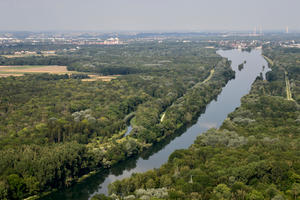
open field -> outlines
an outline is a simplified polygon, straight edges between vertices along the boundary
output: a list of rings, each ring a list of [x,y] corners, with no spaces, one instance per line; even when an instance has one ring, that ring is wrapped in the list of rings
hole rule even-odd
[[[4,73],[0,73],[0,78],[3,77],[16,76],[23,76],[23,74],[12,74]]]
[[[120,75],[110,76],[105,76],[93,75],[89,75],[90,78],[88,79],[82,79],[82,81],[88,81],[88,82],[100,80],[103,81],[112,81],[110,80],[115,79]]]
[[[41,54],[34,53],[30,54],[16,54],[4,55],[0,55],[1,56],[7,58],[18,58],[25,57],[40,56],[58,56],[55,54],[51,54],[43,53]]]
[[[68,71],[66,66],[58,66],[54,65],[52,66],[0,66],[0,73],[3,74],[11,74],[11,75],[27,73],[42,73],[59,74],[63,74],[67,73],[69,74],[74,72]]]
[[[72,71],[68,71],[66,66],[48,65],[50,66],[35,66],[26,65],[22,66],[0,66],[0,77],[17,76],[22,76],[26,73],[40,73],[59,74],[77,74],[80,72]],[[106,81],[112,81],[110,80],[115,79],[120,75],[110,76],[102,76],[94,74],[89,74],[87,75],[91,78],[87,79],[82,79],[82,81],[99,81],[97,80]]]

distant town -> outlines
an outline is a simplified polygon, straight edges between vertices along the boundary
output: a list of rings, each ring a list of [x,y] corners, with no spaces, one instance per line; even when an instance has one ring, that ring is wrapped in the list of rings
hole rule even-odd
[[[300,34],[296,33],[289,33],[287,28],[285,32],[263,33],[261,29],[259,31],[255,30],[249,33],[221,32],[212,33],[208,32],[199,33],[195,32],[187,33],[179,33],[175,32],[167,33],[147,33],[139,32],[117,33],[78,32],[66,32],[62,33],[50,32],[4,32],[0,33],[0,46],[3,50],[0,55],[8,58],[30,56],[47,56],[56,55],[58,49],[62,52],[74,52],[80,49],[81,46],[92,45],[124,45],[136,42],[154,42],[161,43],[169,41],[187,43],[197,41],[207,42],[207,48],[213,48],[217,47],[224,48],[234,48],[244,50],[248,50],[252,48],[262,48],[263,45],[271,45],[270,37],[272,40],[272,45],[275,45],[286,48],[300,48]],[[41,46],[41,45],[48,48],[36,50],[21,48],[27,46]],[[53,46],[62,45],[62,48],[50,48]]]

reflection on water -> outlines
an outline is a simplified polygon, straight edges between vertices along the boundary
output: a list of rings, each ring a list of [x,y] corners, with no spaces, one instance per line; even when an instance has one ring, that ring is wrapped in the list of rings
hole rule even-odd
[[[132,130],[132,126],[131,125],[127,127],[127,130],[125,134],[124,133],[124,137],[128,135],[129,135]]]
[[[75,185],[70,188],[53,193],[41,199],[50,200],[69,200],[73,199],[80,200],[85,200],[97,193],[108,193],[107,186],[112,182],[129,176],[133,173],[144,172],[151,169],[159,167],[168,160],[169,155],[177,149],[188,148],[194,141],[199,134],[204,132],[210,128],[214,127],[218,128],[226,118],[228,114],[240,105],[240,100],[242,96],[246,95],[249,91],[253,82],[260,73],[265,77],[265,73],[270,70],[268,68],[264,70],[262,66],[268,66],[267,63],[262,56],[260,50],[254,50],[250,52],[244,52],[236,50],[231,50],[221,51],[221,50],[217,52],[222,56],[232,61],[231,67],[236,71],[236,78],[228,82],[217,99],[211,102],[207,107],[204,114],[199,117],[195,124],[175,134],[171,137],[164,141],[155,145],[150,149],[142,153],[139,157],[131,158],[108,170],[103,170],[95,175],[86,179],[82,182]],[[238,71],[238,65],[246,60],[243,71]]]

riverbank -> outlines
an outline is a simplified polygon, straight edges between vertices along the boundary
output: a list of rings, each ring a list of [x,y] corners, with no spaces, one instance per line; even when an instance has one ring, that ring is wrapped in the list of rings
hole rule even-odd
[[[267,61],[270,65],[271,68],[274,64],[274,62],[269,58],[267,56],[263,55],[263,56]]]

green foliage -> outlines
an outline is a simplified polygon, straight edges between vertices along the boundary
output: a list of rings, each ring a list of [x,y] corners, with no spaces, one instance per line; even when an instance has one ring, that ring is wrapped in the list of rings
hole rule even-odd
[[[269,73],[268,82],[261,79],[255,81],[249,94],[242,98],[242,105],[231,113],[224,122],[220,129],[211,129],[199,136],[195,142],[189,149],[177,150],[170,155],[168,162],[158,169],[141,174],[135,174],[131,177],[111,184],[111,193],[116,193],[113,186],[117,186],[120,195],[125,195],[141,189],[148,189],[155,186],[147,183],[154,181],[156,188],[168,187],[168,196],[163,199],[233,199],[250,200],[300,199],[300,176],[300,137],[299,120],[300,112],[298,102],[286,99],[284,91],[285,83],[280,74],[285,71],[294,71],[289,77],[298,78],[293,81],[298,82],[299,71],[291,67],[299,56],[299,52],[292,52],[296,57],[290,57],[291,52],[287,55],[282,53],[283,50],[270,50],[266,51],[268,56],[274,59],[273,73]],[[300,95],[297,84],[292,91],[294,96]],[[126,185],[133,185],[129,191]]]
[[[25,192],[26,186],[23,179],[19,177],[19,176],[15,174],[12,174],[7,177],[7,180],[9,188],[10,194],[9,196],[13,199],[19,199],[23,198],[23,196]]]
[[[7,200],[8,194],[8,189],[6,184],[5,183],[1,181],[0,184],[0,199],[2,199]]]
[[[102,194],[96,194],[98,195],[94,195],[91,199],[92,200],[113,200],[113,199]]]
[[[285,72],[287,72],[287,75],[291,83],[291,89],[292,97],[296,100],[299,105],[300,101],[299,97],[300,87],[300,61],[299,63],[300,55],[299,50],[298,50],[294,48],[282,48],[276,47],[278,48],[270,48],[265,50],[264,53],[265,55],[273,60],[274,64],[272,67],[272,71],[267,73],[267,79],[272,82],[271,83],[270,85],[272,88],[277,87],[275,88],[284,87],[284,89],[280,89],[283,92],[279,93],[279,88],[276,95],[285,96]]]
[[[39,74],[14,77],[0,78],[0,191],[1,199],[20,199],[56,188],[68,187],[81,176],[91,171],[103,168],[108,168],[117,163],[139,153],[152,145],[179,131],[196,119],[210,101],[220,93],[221,89],[234,75],[227,60],[222,58],[212,49],[203,48],[203,44],[199,43],[186,44],[169,42],[164,44],[148,43],[142,43],[119,46],[86,46],[73,53],[66,53],[53,57],[46,57],[40,56],[8,59],[0,56],[0,64],[11,65],[67,65],[68,69],[86,72],[92,72],[104,75],[113,74],[123,75],[109,82],[96,81],[92,82],[84,82],[80,80],[86,78],[86,74],[61,75]],[[143,187],[154,188],[161,185],[168,186],[177,181],[165,176],[162,182],[153,177],[143,182]],[[133,128],[130,135],[123,137],[129,122]],[[118,194],[125,193],[124,189],[119,190],[117,186],[112,189]],[[126,190],[133,192],[136,185],[129,184]],[[165,115],[164,120],[160,120],[163,112]],[[97,198],[106,198],[101,195]],[[192,190],[196,190],[196,184]],[[210,76],[211,71],[215,72]]]
[[[213,199],[224,200],[231,199],[231,192],[229,187],[228,187],[224,184],[220,184],[216,186],[213,191]]]

